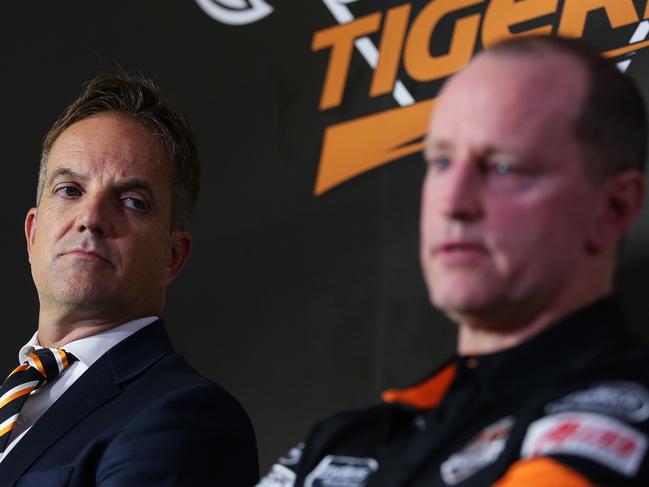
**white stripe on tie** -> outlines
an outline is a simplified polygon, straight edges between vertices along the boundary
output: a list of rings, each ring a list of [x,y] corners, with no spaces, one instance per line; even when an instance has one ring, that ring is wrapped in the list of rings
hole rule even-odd
[[[15,423],[18,418],[19,414],[19,413],[16,414],[10,417],[1,424],[0,425],[0,430],[4,429],[5,427],[14,423]]]
[[[15,393],[25,389],[31,388],[35,387],[38,383],[38,380],[34,381],[31,381],[26,383],[20,384],[17,386],[8,391],[1,397],[0,398],[0,405],[4,402],[7,397],[9,397]]]
[[[59,374],[64,370],[64,366],[62,361],[60,353],[59,354],[58,350],[55,350],[52,352],[57,364]]]

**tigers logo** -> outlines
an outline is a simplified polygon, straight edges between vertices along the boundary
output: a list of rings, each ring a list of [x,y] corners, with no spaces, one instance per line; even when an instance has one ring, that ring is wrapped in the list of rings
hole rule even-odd
[[[243,25],[253,23],[265,17],[273,12],[273,7],[268,4],[263,0],[196,0],[199,6],[212,18],[222,23],[232,25]]]
[[[391,94],[398,107],[331,125],[325,129],[314,191],[317,196],[362,173],[421,150],[434,99],[415,100],[397,74],[404,72],[412,83],[431,83],[442,80],[460,70],[481,47],[485,48],[507,37],[529,34],[555,34],[574,37],[585,37],[584,32],[594,18],[600,28],[604,17],[613,38],[629,28],[631,33],[619,44],[610,46],[603,54],[617,61],[620,69],[625,70],[631,61],[627,56],[648,46],[649,22],[649,1],[613,0],[436,0],[425,2],[407,2],[384,11],[379,11],[355,18],[350,9],[356,0],[322,0],[339,24],[314,33],[311,47],[313,51],[328,50],[329,57],[320,100],[320,111],[330,110],[341,106],[347,82],[352,55],[356,49],[373,70],[368,98]],[[452,31],[450,43],[439,32],[441,23],[447,25],[452,20]],[[431,54],[431,45],[438,47],[448,46],[442,54]],[[640,11],[636,7],[639,2],[645,5]],[[376,45],[369,36],[379,39]]]
[[[394,99],[396,107],[329,125],[324,132],[313,194],[318,196],[352,178],[387,163],[420,151],[435,98],[416,100],[407,87],[437,83],[461,69],[476,52],[508,37],[530,34],[555,34],[574,37],[615,38],[602,54],[615,60],[622,71],[628,67],[635,52],[649,46],[649,0],[408,0],[385,11],[377,11],[356,17],[352,10],[358,4],[373,6],[372,0],[321,0],[338,24],[314,32],[310,50],[328,52],[328,59],[319,105],[320,112],[335,109],[342,104],[353,54],[357,50],[372,71],[371,82],[367,95],[369,99],[387,95]],[[207,13],[218,21],[233,25],[252,23],[270,14],[274,9],[263,0],[195,0]]]

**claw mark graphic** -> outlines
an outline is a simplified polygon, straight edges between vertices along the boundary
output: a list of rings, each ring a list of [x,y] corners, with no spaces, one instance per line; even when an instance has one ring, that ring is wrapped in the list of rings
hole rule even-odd
[[[339,24],[350,22],[354,20],[354,16],[346,5],[357,0],[322,0],[325,5],[329,10]],[[367,37],[361,37],[355,41],[355,46],[362,55],[371,68],[376,69],[379,55],[378,50],[372,41]],[[393,97],[400,106],[405,106],[412,105],[415,101],[411,94],[405,86],[400,80],[396,80],[393,92]]]
[[[255,22],[265,17],[273,12],[273,7],[263,0],[196,0],[199,6],[212,18],[222,23],[232,25],[243,25]]]
[[[646,20],[639,23],[630,40],[628,44],[633,44],[645,40],[649,32],[649,21]],[[628,68],[632,61],[632,59],[627,59],[617,63],[617,66],[620,71],[625,72]]]

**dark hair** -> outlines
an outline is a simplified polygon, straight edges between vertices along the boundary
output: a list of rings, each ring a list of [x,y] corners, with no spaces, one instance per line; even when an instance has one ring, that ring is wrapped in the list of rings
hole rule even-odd
[[[56,121],[43,140],[37,195],[37,205],[43,192],[48,155],[54,143],[61,133],[76,122],[100,113],[112,113],[130,118],[151,128],[154,135],[159,138],[167,152],[171,165],[172,211],[171,220],[173,229],[187,229],[190,216],[198,197],[200,168],[194,137],[187,120],[162,93],[153,81],[121,73],[101,75],[87,83],[84,91],[65,111]]]
[[[578,115],[574,122],[575,134],[593,161],[585,170],[598,182],[613,174],[632,169],[644,171],[646,160],[647,116],[643,98],[633,81],[617,69],[615,65],[580,39],[533,35],[510,38],[495,45],[484,52],[501,55],[520,55],[552,53],[563,53],[576,59],[586,70],[588,87]]]

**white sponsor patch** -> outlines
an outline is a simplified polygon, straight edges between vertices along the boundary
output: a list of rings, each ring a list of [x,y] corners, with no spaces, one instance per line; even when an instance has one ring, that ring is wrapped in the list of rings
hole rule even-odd
[[[282,465],[276,464],[271,469],[271,471],[258,483],[256,487],[293,487],[296,478],[296,474],[293,471]]]
[[[631,382],[608,382],[595,385],[589,388],[571,393],[547,405],[546,410],[549,414],[567,411],[584,410],[617,417],[630,422],[641,422],[649,419],[649,391],[639,384]]]
[[[647,436],[637,430],[615,419],[597,413],[558,413],[539,419],[531,424],[523,441],[521,456],[525,458],[556,454],[562,454],[582,457],[599,463],[628,477],[636,474],[647,449]]]
[[[304,443],[299,443],[294,447],[286,454],[278,459],[278,463],[282,465],[288,465],[290,466],[298,464],[302,457],[304,448]]]
[[[453,454],[441,465],[440,469],[443,480],[449,485],[454,485],[468,478],[488,465],[496,461],[504,449],[514,422],[511,417],[506,417],[484,429],[459,451]]]
[[[369,475],[378,469],[378,464],[374,458],[363,458],[329,455],[324,457],[315,469],[305,478],[304,487],[363,487]]]

